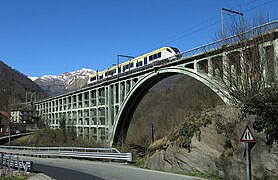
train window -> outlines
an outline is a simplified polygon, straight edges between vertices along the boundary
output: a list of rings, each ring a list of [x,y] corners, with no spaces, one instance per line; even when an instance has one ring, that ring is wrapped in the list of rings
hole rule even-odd
[[[96,80],[96,76],[91,78],[90,77],[90,81],[95,81]]]
[[[161,57],[161,53],[160,51],[157,55],[157,58],[160,58]]]
[[[172,47],[172,48],[176,54],[179,54],[180,53],[179,49],[175,48]]]
[[[109,70],[111,71],[107,71],[105,74],[105,76],[113,75],[115,72],[115,70]]]
[[[131,63],[123,66],[123,72],[127,69],[134,67],[134,63],[132,61]]]
[[[168,48],[167,47],[167,51],[171,53],[173,52]]]
[[[100,75],[99,78],[101,81],[103,79],[103,75]]]
[[[130,67],[129,66],[128,64],[126,65],[124,65],[123,68],[123,72]]]
[[[114,69],[110,71],[110,75],[112,75],[116,73],[116,69]]]
[[[118,73],[121,73],[121,67],[118,67]]]
[[[139,67],[143,65],[143,63],[144,62],[140,61],[136,63],[136,67]]]
[[[152,61],[154,58],[154,56],[152,55],[150,56],[149,57],[149,61]]]
[[[161,57],[161,52],[157,53],[153,55],[149,56],[149,60],[151,61]]]
[[[147,57],[145,57],[144,60],[144,64],[147,64]]]

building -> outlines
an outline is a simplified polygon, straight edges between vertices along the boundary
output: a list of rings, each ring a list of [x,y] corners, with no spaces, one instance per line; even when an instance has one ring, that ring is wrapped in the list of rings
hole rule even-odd
[[[26,110],[23,109],[19,110],[12,110],[11,113],[11,120],[14,124],[15,123],[29,124],[33,123],[33,111],[31,110]]]
[[[26,110],[22,110],[24,111],[13,111],[10,113],[4,111],[0,111],[0,136],[4,136],[9,134],[9,130],[10,130],[10,134],[13,134],[21,132],[26,132],[26,124],[32,121],[32,111]]]
[[[0,136],[4,136],[9,134],[9,113],[4,111],[0,111]]]

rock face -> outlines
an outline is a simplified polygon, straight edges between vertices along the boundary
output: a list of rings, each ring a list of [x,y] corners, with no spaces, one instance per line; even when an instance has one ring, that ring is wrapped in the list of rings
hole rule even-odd
[[[245,179],[246,168],[244,154],[245,144],[238,141],[246,125],[247,124],[252,125],[252,117],[243,117],[239,109],[233,108],[221,107],[215,111],[206,113],[213,118],[212,119],[211,123],[205,126],[199,128],[199,131],[194,133],[191,142],[189,150],[181,147],[174,141],[169,140],[163,144],[162,148],[157,150],[152,154],[148,156],[146,166],[150,169],[160,170],[172,172],[198,172],[225,179]],[[276,144],[270,146],[265,144],[266,140],[264,134],[257,132],[251,128],[256,138],[257,142],[251,151],[251,157],[252,179],[278,179],[278,145]]]
[[[41,77],[36,79],[35,81],[43,90],[47,91],[49,95],[54,96],[58,95],[74,90],[78,89],[87,85],[87,83],[89,76],[90,75],[95,73],[95,71],[88,69],[82,68],[82,69],[72,72],[67,72],[60,75],[59,76],[47,75]]]

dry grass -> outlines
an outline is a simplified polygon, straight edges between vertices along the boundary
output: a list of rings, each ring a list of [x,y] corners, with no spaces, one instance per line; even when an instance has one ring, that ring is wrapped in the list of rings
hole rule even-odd
[[[11,145],[26,146],[34,146],[41,147],[45,146],[54,147],[65,147],[69,146],[78,147],[104,147],[103,144],[98,143],[93,140],[94,139],[90,139],[79,137],[77,137],[70,132],[66,133],[59,129],[54,130],[52,129],[47,128],[33,135],[30,135],[16,139],[11,142]]]
[[[157,140],[151,144],[150,145],[148,148],[149,153],[150,152],[153,152],[157,150],[158,149],[164,149],[166,144],[168,140],[168,137],[167,136],[163,138],[158,140]]]
[[[28,146],[29,143],[28,142],[34,137],[33,133],[32,135],[23,136],[19,138],[15,139],[11,141],[11,145],[16,145],[14,146],[19,145],[24,146]]]
[[[199,132],[199,128],[206,125],[211,123],[213,118],[213,116],[208,114],[204,111],[202,115],[193,115],[188,118],[182,123],[178,126],[170,131],[168,135],[152,143],[148,148],[148,152],[152,153],[156,151],[157,150],[166,149],[171,143],[175,143],[179,146],[185,148],[190,152],[190,149],[191,139],[195,133]]]

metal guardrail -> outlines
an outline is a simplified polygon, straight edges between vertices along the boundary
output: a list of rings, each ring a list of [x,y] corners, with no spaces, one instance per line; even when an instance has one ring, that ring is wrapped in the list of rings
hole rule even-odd
[[[1,169],[3,169],[3,166],[7,166],[9,170],[11,168],[18,169],[18,171],[24,170],[25,172],[29,171],[33,171],[33,162],[31,161],[25,161],[19,156],[12,156],[11,154],[7,154],[1,153],[0,159],[1,165]]]
[[[131,162],[132,160],[132,154],[130,153],[123,153],[119,152],[116,148],[92,148],[70,147],[34,147],[12,146],[0,146],[0,151],[2,152],[14,154],[31,156],[46,157],[66,157],[77,158],[98,159],[123,160],[124,161]]]

